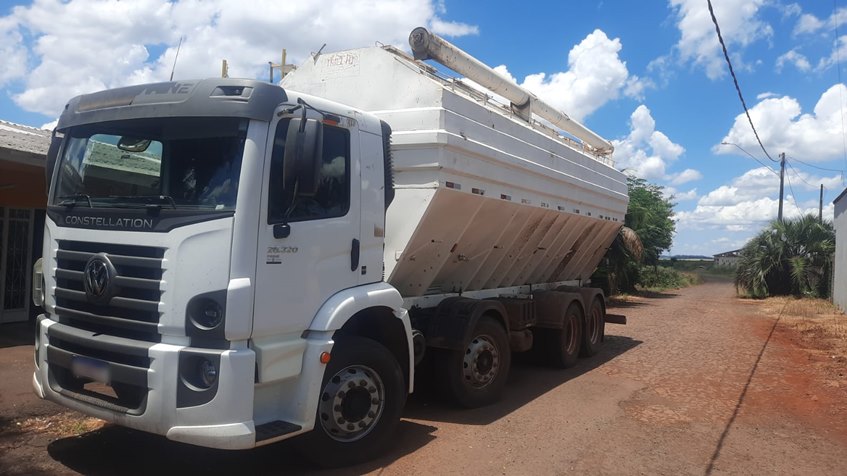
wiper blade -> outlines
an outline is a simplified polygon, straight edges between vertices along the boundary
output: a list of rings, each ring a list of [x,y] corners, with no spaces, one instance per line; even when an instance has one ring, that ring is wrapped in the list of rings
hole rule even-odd
[[[143,200],[148,202],[143,204],[144,207],[149,208],[161,209],[163,204],[168,204],[174,209],[178,208],[173,198],[168,195],[137,195],[121,196],[111,195],[107,198],[118,200]],[[150,200],[155,200],[158,202],[150,202]]]
[[[60,201],[57,205],[63,206],[72,207],[76,205],[79,200],[85,200],[90,208],[94,208],[92,204],[90,195],[82,193],[76,193],[71,195],[66,195],[58,197]]]
[[[176,203],[172,197],[168,195],[160,195],[156,197],[160,202],[166,201],[170,204],[173,209],[177,209],[177,207]],[[161,204],[155,204],[160,207],[161,207]]]

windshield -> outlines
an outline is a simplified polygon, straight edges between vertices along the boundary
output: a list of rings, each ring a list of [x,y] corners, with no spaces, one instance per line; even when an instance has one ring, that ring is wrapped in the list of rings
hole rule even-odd
[[[95,124],[76,127],[66,134],[63,154],[57,165],[58,170],[50,204],[69,207],[152,208],[168,209],[231,210],[235,208],[247,120],[231,118],[156,118]]]

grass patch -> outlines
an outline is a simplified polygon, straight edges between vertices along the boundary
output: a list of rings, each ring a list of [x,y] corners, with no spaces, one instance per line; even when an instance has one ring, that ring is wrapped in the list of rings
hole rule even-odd
[[[64,412],[59,414],[44,416],[37,416],[31,417],[15,422],[15,429],[20,432],[28,432],[49,433],[56,436],[61,437],[77,436],[100,428],[106,423],[102,420],[70,412]]]
[[[701,276],[694,272],[681,271],[668,267],[661,266],[655,267],[649,266],[645,266],[640,269],[638,287],[640,290],[661,291],[671,289],[677,289],[694,285],[702,282]]]
[[[763,300],[763,310],[765,314],[775,317],[781,314],[780,325],[795,330],[801,338],[805,346],[824,361],[828,361],[837,364],[843,371],[843,365],[847,363],[847,315],[843,314],[828,300],[817,298],[799,298],[784,296],[767,298]],[[843,383],[843,373],[838,376]]]

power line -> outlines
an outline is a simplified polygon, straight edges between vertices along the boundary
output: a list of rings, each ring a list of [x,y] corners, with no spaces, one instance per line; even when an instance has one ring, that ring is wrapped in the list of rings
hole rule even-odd
[[[769,166],[761,161],[756,157],[746,150],[741,147],[737,144],[728,142],[721,142],[721,145],[732,145],[739,149],[762,166],[778,176],[779,174]]]
[[[722,37],[719,25],[715,16],[711,0],[707,0],[710,14],[715,27],[718,38],[724,54],[725,59],[729,68],[730,73],[733,79],[736,90],[754,134],[758,142],[766,157],[773,162],[778,162],[769,155],[760,138],[754,125],[745,101],[731,63],[726,46]]]
[[[843,176],[844,170],[826,168],[810,164],[799,159],[795,157],[790,157],[792,161],[793,160],[800,163],[810,167],[825,171],[836,172],[841,173]]]
[[[800,214],[801,215],[803,215],[803,211],[797,203],[796,199],[796,195],[793,190],[793,188],[790,181],[790,177],[787,175],[785,176],[788,182],[789,188],[791,195],[792,201],[795,206]]]
[[[802,181],[811,187],[813,187],[813,185],[804,179],[800,173],[790,162],[786,161],[786,162],[792,171],[793,170],[797,177]]]

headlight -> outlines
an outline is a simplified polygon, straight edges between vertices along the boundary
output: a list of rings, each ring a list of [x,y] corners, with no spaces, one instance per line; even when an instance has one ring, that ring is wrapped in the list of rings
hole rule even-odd
[[[215,397],[219,383],[221,364],[221,353],[192,350],[182,350],[179,354],[179,383],[177,389],[177,407],[182,408],[200,405],[210,402]]]
[[[214,363],[206,359],[202,359],[199,366],[199,371],[200,379],[204,386],[208,388],[215,384],[217,380],[218,372],[217,368]]]
[[[192,323],[197,327],[203,330],[210,330],[219,326],[223,320],[224,312],[221,306],[215,301],[209,298],[201,297],[192,300],[188,307],[188,316]]]
[[[205,390],[214,386],[217,381],[218,375],[218,369],[217,364],[210,359],[203,356],[199,356],[195,355],[188,359],[187,364],[181,369],[184,382],[194,389],[199,390]]]

